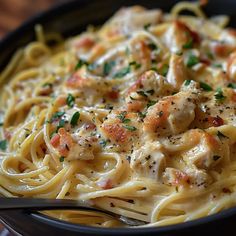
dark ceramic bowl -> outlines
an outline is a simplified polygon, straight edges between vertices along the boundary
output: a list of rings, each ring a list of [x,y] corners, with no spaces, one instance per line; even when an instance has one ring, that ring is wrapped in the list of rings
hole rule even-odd
[[[104,236],[109,235],[113,236],[146,235],[197,235],[202,234],[219,235],[235,235],[236,208],[231,208],[214,215],[188,222],[169,226],[145,228],[118,228],[114,229],[91,227],[73,224],[48,218],[38,215],[33,215],[26,212],[0,212],[0,219],[14,234],[27,236],[58,235],[56,236],[75,235],[89,235]],[[8,35],[0,42],[0,71],[4,68],[15,50],[25,45],[34,39],[34,26],[39,23],[43,26],[46,32],[60,32],[66,37],[77,34],[84,30],[88,24],[100,25],[107,19],[117,10],[122,6],[127,6],[137,4],[150,8],[160,8],[167,11],[178,1],[174,0],[105,0],[78,0],[76,1],[69,1],[48,11],[36,16]],[[210,3],[205,7],[205,11],[208,15],[223,14],[231,15],[231,26],[236,26],[236,0],[210,0]]]

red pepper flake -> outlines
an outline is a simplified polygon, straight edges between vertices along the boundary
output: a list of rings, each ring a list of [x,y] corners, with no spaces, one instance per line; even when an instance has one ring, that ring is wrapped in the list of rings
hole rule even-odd
[[[215,117],[209,116],[208,119],[208,121],[212,126],[217,127],[224,125],[224,120],[220,117],[218,115]]]
[[[119,98],[119,91],[115,90],[113,90],[107,93],[107,97],[113,100],[115,100]]]

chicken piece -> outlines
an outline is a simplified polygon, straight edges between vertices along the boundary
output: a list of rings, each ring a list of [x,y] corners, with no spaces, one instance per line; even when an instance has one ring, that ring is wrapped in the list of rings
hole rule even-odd
[[[152,10],[147,10],[144,8],[139,6],[135,6],[133,7],[123,8],[118,11],[102,28],[100,32],[101,36],[107,39],[124,35],[129,35],[134,31],[138,30],[143,29],[144,25],[151,24],[155,25],[162,20],[162,11],[158,9]]]
[[[131,161],[130,165],[134,172],[135,172],[140,176],[151,178],[158,181],[159,180],[166,165],[166,157],[163,149],[159,142],[153,142],[151,143],[147,143],[139,149],[133,152],[131,156]]]
[[[227,144],[227,140],[220,139],[219,137],[215,136],[212,135],[206,132],[201,130],[195,129],[190,132],[192,137],[191,141],[194,145],[183,154],[183,159],[188,163],[195,166],[199,169],[209,169],[215,166],[225,158],[227,159],[227,158],[229,151],[229,145]]]
[[[177,20],[173,22],[173,23],[169,29],[165,32],[163,41],[165,42],[167,48],[169,48],[172,53],[176,53],[182,51],[182,50],[186,44],[190,43],[199,43],[200,39],[197,33],[193,31],[186,25],[182,22]]]
[[[179,89],[185,80],[187,80],[186,69],[184,64],[183,59],[182,57],[175,54],[172,54],[171,56],[168,73],[167,76],[167,80],[175,89]]]
[[[138,136],[140,127],[140,122],[138,122],[138,115],[135,113],[124,111],[115,111],[113,112],[107,116],[105,120],[101,126],[101,130],[100,130],[103,136],[114,144],[118,145],[119,150],[125,150],[131,146],[130,143],[133,140]]]
[[[150,70],[141,75],[139,79],[128,89],[128,95],[130,96],[127,96],[126,101],[128,111],[132,111],[136,112],[140,111],[146,106],[148,101],[152,100],[156,100],[157,97],[161,96],[165,96],[171,94],[173,91],[173,87],[166,81],[164,77],[158,74],[154,71]]]
[[[167,168],[166,168],[163,174],[163,181],[165,184],[177,186],[184,185],[194,185],[199,187],[208,185],[211,181],[211,177],[207,174],[205,170],[201,170],[195,169],[190,168],[185,171],[182,171],[178,169],[169,167]]]
[[[172,96],[168,96],[161,100],[159,102],[152,106],[147,110],[147,114],[144,120],[144,132],[153,135],[153,134],[159,136],[177,134],[183,132],[188,129],[189,126],[194,119],[195,115],[196,99],[196,93],[188,91],[189,92],[180,92]]]

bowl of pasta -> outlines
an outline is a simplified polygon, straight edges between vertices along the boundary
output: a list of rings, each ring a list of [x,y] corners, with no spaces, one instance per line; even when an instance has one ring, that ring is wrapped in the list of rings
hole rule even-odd
[[[195,1],[183,2],[170,0],[166,1],[100,1],[96,0],[88,1],[79,0],[69,2],[36,16],[3,39],[0,44],[0,196],[10,198],[37,198],[78,200],[116,214],[143,222],[142,226],[130,227],[111,217],[96,212],[78,211],[42,211],[39,216],[23,212],[12,212],[10,216],[0,212],[0,220],[18,235],[96,235],[193,235],[205,232],[215,233],[232,229],[236,215],[236,31],[233,27],[236,14],[236,1]]]

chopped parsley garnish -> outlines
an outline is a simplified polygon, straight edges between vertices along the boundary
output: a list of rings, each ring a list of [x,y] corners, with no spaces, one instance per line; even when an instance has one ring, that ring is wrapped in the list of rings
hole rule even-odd
[[[50,123],[54,122],[53,121],[58,119],[62,117],[62,116],[66,113],[61,111],[59,112],[54,113],[50,120],[51,121],[47,121]]]
[[[52,83],[45,83],[41,86],[44,87],[52,87],[53,86]]]
[[[214,57],[213,53],[209,52],[206,53],[208,58],[212,60],[214,59]]]
[[[98,143],[104,148],[107,144],[107,140],[103,140],[105,139],[102,140]]]
[[[234,83],[229,83],[227,87],[234,89],[236,89],[236,84]]]
[[[128,125],[124,125],[123,127],[128,130],[131,131],[136,131],[138,129],[136,127]]]
[[[122,123],[129,123],[131,120],[124,117],[128,114],[127,113],[125,110],[124,112],[121,112],[118,116],[117,114],[117,118],[119,118]]]
[[[217,92],[214,94],[216,100],[221,101],[225,99],[226,98],[223,94],[223,92],[221,88],[219,88],[215,91]]]
[[[3,124],[3,121],[0,121],[0,126],[3,126],[4,122]]]
[[[71,94],[68,94],[66,101],[66,102],[69,107],[73,107],[75,101],[75,97]]]
[[[216,161],[221,158],[221,156],[215,155],[213,157],[214,162],[215,161]]]
[[[144,119],[146,116],[147,112],[143,112],[142,114],[142,112],[138,112],[139,117],[142,119]]]
[[[79,69],[84,65],[88,66],[88,62],[85,61],[81,59],[79,59],[79,60],[75,67],[75,70],[78,70]]]
[[[212,67],[218,68],[222,68],[222,64],[218,63],[216,63],[212,65],[214,66]]]
[[[61,156],[59,160],[60,162],[64,162],[65,157],[63,156]]]
[[[148,48],[152,50],[157,50],[158,49],[157,45],[153,43],[150,43],[146,46],[150,47]]]
[[[129,73],[130,73],[130,66],[126,67],[125,67],[120,70],[114,74],[114,78],[122,78]]]
[[[79,118],[80,118],[80,111],[79,113],[78,111],[74,113],[71,119],[70,123],[72,126],[76,126]]]
[[[59,122],[58,126],[57,127],[56,131],[57,133],[59,129],[64,127],[65,123],[65,120],[61,119]]]
[[[187,67],[190,68],[199,63],[199,58],[194,55],[189,55],[187,62]]]
[[[7,140],[1,140],[0,143],[0,149],[3,151],[5,151],[7,147]]]
[[[193,39],[192,38],[181,47],[184,49],[191,49],[193,46]]]
[[[112,69],[115,65],[115,61],[109,61],[111,62],[106,62],[104,65],[103,72],[104,76],[105,76],[109,75],[112,70]]]
[[[148,97],[148,96],[144,91],[140,90],[141,91],[137,91],[138,94],[144,97]]]
[[[133,61],[129,63],[130,66],[134,66],[134,69],[139,69],[141,66],[142,65],[136,62],[137,61]]]
[[[229,138],[222,133],[223,132],[218,131],[217,134],[218,137],[221,138]]]
[[[148,23],[144,25],[144,29],[147,30],[150,28],[151,24],[152,23]]]
[[[189,86],[191,82],[191,80],[185,80],[184,85],[185,86]]]
[[[169,68],[170,67],[166,64],[164,64],[160,70],[160,74],[164,76],[166,76],[168,72]]]
[[[212,91],[212,90],[211,86],[203,82],[200,82],[200,86],[203,90],[208,91]]]
[[[154,101],[150,101],[152,100],[148,101],[147,106],[148,109],[149,107],[154,105],[158,102]]]

